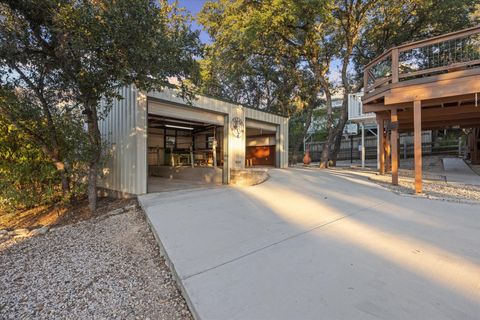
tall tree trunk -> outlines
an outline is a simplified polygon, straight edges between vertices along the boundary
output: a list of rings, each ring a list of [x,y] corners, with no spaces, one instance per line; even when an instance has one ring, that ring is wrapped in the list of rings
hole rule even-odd
[[[92,213],[96,211],[97,205],[97,182],[98,168],[98,164],[95,162],[91,162],[89,166],[88,185],[88,189],[87,191],[88,195],[89,209]]]
[[[71,190],[70,187],[70,179],[67,171],[65,163],[61,161],[55,161],[55,165],[61,177],[62,191],[63,196],[69,196]]]
[[[85,105],[84,113],[87,117],[87,130],[91,147],[91,159],[89,163],[88,186],[88,196],[89,208],[92,213],[96,211],[97,205],[97,187],[98,167],[101,157],[101,138],[100,131],[98,126],[98,122],[97,107],[96,103],[86,102]]]
[[[342,65],[341,76],[343,88],[343,97],[341,115],[339,121],[336,126],[334,131],[334,135],[335,143],[331,155],[334,165],[336,165],[337,156],[341,146],[341,140],[346,122],[348,121],[348,96],[352,91],[352,87],[349,81],[348,76],[348,68],[350,61],[351,56],[353,49],[353,44],[356,40],[356,35],[351,34],[352,31],[349,26],[348,28],[350,20],[347,19],[347,26],[345,31],[346,35],[346,49],[342,61]]]
[[[331,154],[331,159],[333,163],[334,166],[336,166],[337,157],[340,150],[341,144],[341,140],[343,135],[343,131],[346,123],[348,119],[348,93],[345,93],[343,98],[342,109],[341,115],[339,121],[336,126],[334,132],[334,145]]]
[[[326,98],[327,120],[326,124],[328,132],[327,139],[324,144],[322,148],[321,157],[319,167],[322,168],[328,168],[328,164],[330,156],[331,147],[334,141],[334,127],[333,123],[334,121],[333,114],[332,101],[329,84],[324,80],[322,82],[322,87],[325,93]]]

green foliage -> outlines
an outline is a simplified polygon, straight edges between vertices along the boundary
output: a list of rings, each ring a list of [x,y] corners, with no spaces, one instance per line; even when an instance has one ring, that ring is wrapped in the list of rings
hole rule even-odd
[[[0,116],[0,211],[8,212],[31,207],[37,205],[49,203],[60,200],[62,195],[60,185],[60,178],[56,169],[50,160],[30,137],[25,134],[5,118]]]
[[[347,120],[347,95],[360,89],[362,85],[362,67],[369,61],[393,45],[468,27],[478,17],[478,6],[475,12],[476,0],[385,0],[354,0],[350,1],[332,0],[270,0],[264,1],[230,0],[208,1],[199,16],[199,21],[209,33],[214,42],[207,48],[205,59],[202,63],[202,81],[200,85],[202,91],[259,108],[279,111],[292,117],[290,141],[294,150],[298,150],[305,132],[297,122],[304,118],[305,124],[303,128],[308,127],[313,110],[321,104],[322,97],[325,101],[324,126],[319,127],[319,136],[328,139],[321,159],[334,158],[339,147],[344,125]],[[344,103],[337,115],[330,103],[335,83],[332,67],[332,60],[340,65],[340,84],[343,90]]]
[[[174,4],[169,4],[167,0],[98,0],[94,1],[56,0],[1,0],[0,5],[0,68],[4,74],[0,79],[2,87],[11,90],[19,88],[34,96],[31,103],[44,109],[41,118],[47,120],[46,128],[55,128],[54,132],[48,129],[49,141],[55,141],[56,145],[48,152],[62,172],[62,162],[68,161],[68,151],[62,150],[64,146],[60,140],[61,121],[55,124],[55,119],[49,119],[47,110],[53,110],[59,104],[67,104],[71,115],[79,121],[86,121],[88,144],[81,156],[87,160],[89,167],[89,184],[88,191],[91,211],[96,209],[96,183],[102,159],[102,144],[98,122],[109,110],[110,102],[118,96],[118,89],[126,85],[135,84],[137,88],[144,90],[162,89],[166,87],[182,89],[180,94],[189,99],[193,96],[188,84],[194,81],[198,73],[198,64],[194,57],[200,53],[198,33],[191,30],[189,25],[190,17]],[[171,83],[172,78],[177,78],[179,85]],[[39,140],[45,140],[42,133]],[[100,107],[102,101],[108,102]],[[18,120],[12,116],[12,122]]]
[[[317,98],[319,83],[312,71],[326,72],[325,67],[331,57],[331,53],[328,49],[326,37],[331,31],[328,11],[331,1],[326,0],[304,1],[274,0],[257,2],[220,0],[216,2],[211,1],[206,3],[199,17],[199,21],[203,24],[214,41],[207,49],[205,59],[202,63],[202,82],[200,86],[204,92],[228,98],[236,102],[249,104],[251,106],[290,115],[297,109],[302,109],[307,106],[312,107],[318,104]]]
[[[381,2],[375,7],[354,53],[353,59],[358,81],[363,77],[363,66],[389,48],[403,43],[431,37],[466,28],[475,24],[478,14],[479,6],[476,0],[387,0]]]

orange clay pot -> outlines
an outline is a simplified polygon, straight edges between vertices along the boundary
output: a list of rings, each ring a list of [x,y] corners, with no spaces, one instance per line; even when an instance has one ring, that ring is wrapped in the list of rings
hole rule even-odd
[[[310,152],[308,151],[307,150],[304,156],[303,161],[304,165],[309,165],[311,162]]]

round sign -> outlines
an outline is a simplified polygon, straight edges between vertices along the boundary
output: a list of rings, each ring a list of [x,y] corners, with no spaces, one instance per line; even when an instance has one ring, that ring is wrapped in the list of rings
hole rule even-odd
[[[244,131],[244,123],[242,119],[238,117],[234,117],[231,121],[230,127],[234,136],[238,138],[239,138],[243,135]]]

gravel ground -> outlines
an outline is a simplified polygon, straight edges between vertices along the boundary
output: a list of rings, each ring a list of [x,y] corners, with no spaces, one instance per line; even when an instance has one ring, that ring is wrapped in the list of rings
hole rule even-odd
[[[422,158],[423,178],[423,195],[431,198],[457,202],[480,203],[480,186],[456,184],[450,184],[446,182],[446,178],[442,159],[446,156],[426,156]],[[414,159],[401,159],[399,171],[399,185],[395,186],[391,184],[391,174],[378,175],[376,169],[370,168],[363,169],[358,167],[344,168],[335,168],[331,170],[351,171],[353,173],[366,177],[370,180],[379,184],[397,193],[410,195],[414,193],[414,178],[415,174],[413,169],[414,163]]]
[[[480,203],[480,187],[471,185],[449,184],[442,181],[427,181],[423,180],[423,194],[428,197],[432,197],[440,199],[461,202],[463,201],[468,202],[474,201]],[[398,186],[391,185],[391,175],[380,175],[372,174],[368,178],[393,191],[404,194],[414,194],[414,178],[406,177],[400,177]]]
[[[180,294],[169,270],[160,254],[154,238],[139,207],[135,207],[123,213],[108,214],[73,224],[51,229],[46,235],[34,237],[10,238],[0,243],[0,319],[29,319],[34,318],[47,319],[188,319],[192,318],[187,306]]]

